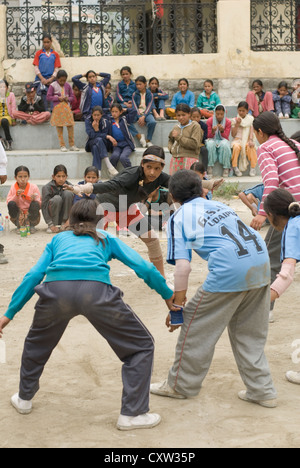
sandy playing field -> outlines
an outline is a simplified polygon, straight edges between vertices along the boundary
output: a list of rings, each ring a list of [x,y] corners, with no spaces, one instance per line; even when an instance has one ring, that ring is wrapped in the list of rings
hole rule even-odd
[[[41,388],[34,400],[34,410],[29,416],[21,416],[10,406],[10,398],[18,389],[20,363],[23,344],[34,314],[35,296],[6,328],[4,337],[7,349],[7,364],[0,364],[0,448],[75,448],[180,448],[223,447],[300,447],[300,429],[299,420],[300,388],[285,381],[286,370],[300,370],[300,364],[293,363],[291,355],[299,349],[300,356],[300,299],[299,293],[300,273],[298,268],[295,280],[288,293],[277,302],[275,313],[275,323],[271,324],[266,351],[279,397],[278,409],[267,409],[238,400],[237,393],[244,388],[237,370],[226,332],[217,345],[213,363],[202,390],[198,397],[184,401],[174,400],[151,395],[151,411],[161,413],[162,423],[154,429],[126,432],[116,430],[116,422],[120,411],[121,389],[121,364],[106,343],[85,319],[79,318],[72,321],[45,369],[41,382]],[[156,348],[153,381],[165,379],[173,360],[177,333],[170,334],[164,324],[167,311],[165,303],[125,266],[114,260],[111,264],[111,278],[113,283],[125,292],[125,299],[140,317],[156,339]],[[4,313],[14,291],[27,271],[33,266],[52,236],[45,233],[45,224],[41,223],[36,234],[26,239],[22,239],[14,233],[0,239],[10,264],[0,266],[0,314]],[[194,256],[188,296],[191,297],[206,275],[206,263]],[[247,224],[251,221],[251,215],[238,199],[229,202]],[[147,258],[145,248],[139,240],[131,237],[122,239]],[[1,202],[0,211],[6,213],[5,203]],[[166,241],[162,238],[162,247],[166,253]],[[166,266],[168,274],[172,274],[172,267]],[[298,338],[298,347],[291,346]]]

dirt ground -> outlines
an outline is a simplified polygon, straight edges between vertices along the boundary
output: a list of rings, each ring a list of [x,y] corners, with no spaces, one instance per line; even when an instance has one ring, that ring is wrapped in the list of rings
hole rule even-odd
[[[266,351],[278,394],[278,409],[267,409],[241,401],[237,398],[237,393],[244,388],[234,361],[227,334],[223,335],[217,345],[213,363],[199,396],[182,402],[151,395],[151,411],[159,413],[162,417],[162,423],[154,429],[125,432],[116,430],[116,422],[120,411],[121,389],[121,365],[107,344],[84,318],[79,318],[72,321],[45,369],[41,382],[41,388],[34,400],[34,410],[30,415],[21,416],[10,406],[10,398],[18,389],[20,362],[24,340],[30,326],[34,312],[35,296],[5,329],[4,339],[7,349],[7,364],[0,364],[0,448],[153,448],[284,447],[300,447],[299,409],[300,401],[300,388],[285,381],[286,370],[300,370],[300,365],[292,362],[292,353],[298,350],[291,345],[300,337],[300,299],[299,294],[300,272],[298,268],[294,282],[288,291],[277,303],[275,311],[275,323],[271,324]],[[156,341],[155,361],[152,382],[165,379],[172,363],[178,333],[170,334],[164,324],[167,311],[165,303],[124,265],[114,260],[111,264],[111,281],[125,292],[125,299],[148,327]],[[0,266],[0,314],[5,313],[12,294],[26,273],[34,264],[51,238],[45,231],[46,225],[41,223],[36,234],[23,240],[13,232],[8,236],[1,238],[9,264]],[[206,263],[194,255],[188,297],[192,296],[207,274]],[[226,203],[231,205],[248,225],[252,216],[238,199]],[[147,259],[146,250],[138,239],[131,237],[122,239]],[[5,203],[0,202],[0,211],[6,215]],[[166,239],[161,239],[162,249],[166,253]],[[172,275],[172,267],[166,266],[167,274]]]

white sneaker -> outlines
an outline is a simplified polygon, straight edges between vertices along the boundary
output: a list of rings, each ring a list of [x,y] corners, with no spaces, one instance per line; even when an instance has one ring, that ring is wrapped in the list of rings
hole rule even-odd
[[[145,140],[145,135],[142,134],[140,140],[139,140],[142,147],[145,148],[147,147],[146,138]]]
[[[274,323],[275,321],[273,310],[270,310],[269,315],[269,323]]]
[[[300,385],[300,372],[288,371],[286,374],[286,378],[289,382]]]
[[[75,146],[70,147],[70,151],[78,152],[81,150],[79,148],[74,145]]]
[[[251,176],[249,177],[255,177],[256,175],[256,169],[255,168],[251,168],[250,171],[249,175]]]
[[[289,114],[285,114],[284,117],[285,119],[289,119],[290,117],[290,115]]]
[[[121,414],[118,419],[117,426],[119,430],[125,431],[137,429],[147,429],[152,428],[158,425],[161,421],[160,415],[153,413],[146,413],[146,414],[135,416],[137,417],[126,416]]]
[[[60,148],[61,152],[68,152],[68,149],[64,146],[63,146]]]
[[[110,176],[114,176],[120,173],[113,167],[109,168],[108,167],[108,171],[110,175]]]
[[[151,141],[147,141],[149,142],[146,142],[146,144],[148,148],[154,145],[153,144]]]
[[[186,399],[187,397],[177,392],[170,387],[166,379],[165,381],[157,383],[151,384],[150,387],[150,393],[162,396],[178,399]]]
[[[238,177],[242,177],[242,173],[239,169],[238,167],[234,167],[233,169],[236,176]]]
[[[279,113],[278,116],[279,120],[280,119],[284,118],[283,113]]]
[[[27,401],[23,400],[20,398],[18,393],[17,393],[11,397],[11,403],[14,408],[21,414],[27,414],[31,413],[32,409],[32,401]]]
[[[276,399],[266,400],[254,400],[250,399],[245,395],[247,394],[246,390],[245,390],[238,392],[238,397],[242,400],[248,402],[254,403],[266,408],[276,408],[277,406],[277,401]]]

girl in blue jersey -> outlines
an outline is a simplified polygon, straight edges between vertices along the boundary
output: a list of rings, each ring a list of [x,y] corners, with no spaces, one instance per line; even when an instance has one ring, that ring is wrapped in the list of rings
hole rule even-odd
[[[300,205],[288,191],[283,189],[276,189],[269,194],[264,203],[264,209],[272,226],[278,231],[283,233],[281,244],[281,269],[275,280],[271,285],[271,300],[274,301],[284,293],[293,281],[294,277],[296,264],[300,261]],[[300,384],[300,373],[289,371],[286,375],[287,379],[293,383]]]
[[[35,307],[36,313],[24,346],[19,393],[15,394],[11,400],[12,404],[20,414],[29,414],[32,409],[32,400],[39,388],[39,380],[46,364],[72,318],[83,314],[107,341],[124,365],[122,372],[124,390],[122,400],[122,407],[117,426],[121,430],[126,430],[153,427],[160,423],[160,415],[149,413],[149,390],[153,361],[154,343],[151,335],[129,306],[122,301],[123,293],[111,284],[108,262],[114,258],[119,260],[134,270],[138,276],[165,299],[168,307],[172,307],[173,291],[168,288],[165,280],[151,263],[144,261],[136,252],[121,241],[105,232],[96,230],[97,217],[96,213],[97,205],[95,201],[84,199],[73,206],[70,216],[70,229],[52,238],[52,242],[48,244],[41,258],[25,277],[20,287],[16,290],[6,313],[0,320],[0,339],[4,328],[24,306],[36,292],[40,297]]]
[[[179,305],[184,304],[188,286],[188,281],[192,251],[208,262],[208,275],[205,282],[183,309],[184,321],[177,344],[175,360],[166,381],[151,385],[151,393],[176,398],[188,398],[198,394],[212,361],[216,344],[227,326],[233,351],[239,371],[247,390],[239,392],[239,398],[268,407],[276,407],[276,393],[272,380],[267,360],[264,353],[268,330],[268,319],[270,295],[270,273],[268,252],[262,238],[253,230],[245,225],[233,210],[219,202],[202,199],[202,184],[197,174],[192,171],[180,170],[170,178],[169,190],[174,202],[180,203],[181,207],[171,216],[168,227],[168,249],[167,262],[175,265],[174,282],[175,291],[174,304]],[[178,327],[171,326],[169,315],[166,322],[171,331]]]

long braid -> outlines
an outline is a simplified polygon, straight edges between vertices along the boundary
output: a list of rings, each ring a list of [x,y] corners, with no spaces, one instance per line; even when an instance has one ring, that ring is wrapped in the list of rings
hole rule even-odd
[[[288,138],[283,131],[283,130],[280,124],[281,129],[277,131],[276,135],[288,145],[292,148],[291,149],[296,153],[300,164],[300,150],[298,146],[294,143],[294,141]]]
[[[276,114],[272,112],[264,112],[254,119],[253,126],[256,131],[262,130],[261,131],[270,136],[275,135],[277,136],[289,146],[295,152],[300,164],[300,150],[298,146],[292,140],[287,137],[283,131],[280,121]]]

